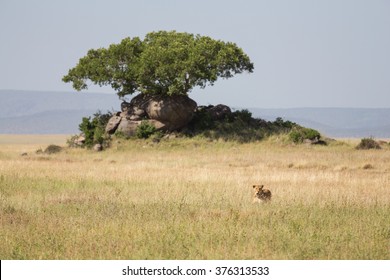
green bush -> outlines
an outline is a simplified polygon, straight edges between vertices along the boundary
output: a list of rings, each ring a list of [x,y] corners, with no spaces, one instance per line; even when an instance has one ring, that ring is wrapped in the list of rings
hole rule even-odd
[[[241,121],[244,123],[249,124],[254,120],[252,117],[252,113],[248,110],[247,109],[243,109],[243,110],[236,111],[231,114],[230,121],[240,120]]]
[[[302,143],[305,139],[312,140],[320,139],[321,136],[319,132],[316,130],[310,128],[298,127],[294,127],[289,134],[289,139],[295,143]]]
[[[204,131],[215,127],[215,123],[212,118],[210,114],[207,112],[206,108],[203,108],[196,111],[191,121],[188,125],[189,130],[190,130],[195,134],[200,131]]]
[[[296,124],[292,122],[287,120],[288,121],[284,121],[283,118],[279,117],[278,118],[277,117],[273,123],[274,125],[279,127],[281,128],[292,129],[295,125],[296,127]]]
[[[188,136],[192,136],[199,135],[211,139],[222,139],[227,141],[248,142],[258,141],[268,136],[279,134],[285,134],[290,132],[294,128],[300,126],[290,121],[285,121],[281,118],[277,118],[274,122],[264,120],[252,117],[252,113],[248,110],[238,110],[226,115],[224,119],[215,121],[207,111],[209,107],[204,107],[197,111],[196,111],[193,119],[184,132]]]
[[[85,141],[84,146],[89,148],[96,144],[107,144],[108,140],[108,136],[105,133],[105,128],[108,122],[112,115],[111,113],[102,114],[99,110],[91,117],[83,117],[80,125],[79,126],[79,130],[84,133],[85,137]]]
[[[128,139],[129,137],[122,132],[124,131],[116,130],[114,134],[115,138],[122,139]]]
[[[361,139],[361,141],[356,147],[356,149],[368,150],[369,149],[381,149],[381,148],[378,142],[377,142],[371,137],[369,138],[365,138]]]
[[[136,137],[140,139],[146,139],[148,138],[156,132],[156,127],[146,120],[143,120],[140,125],[136,128]]]

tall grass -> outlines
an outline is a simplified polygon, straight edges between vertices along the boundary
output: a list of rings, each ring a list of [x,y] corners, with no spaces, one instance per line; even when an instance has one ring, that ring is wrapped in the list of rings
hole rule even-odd
[[[380,151],[359,151],[349,144],[324,147],[291,146],[275,140],[249,144],[238,144],[227,142],[178,139],[154,143],[142,141],[114,143],[113,149],[99,153],[78,149],[67,150],[55,155],[36,155],[37,143],[24,147],[28,155],[21,158],[18,145],[0,146],[0,259],[390,259],[390,152],[387,148]],[[252,204],[252,184],[264,184],[273,192],[272,203],[263,205]],[[368,163],[372,168],[365,168]]]

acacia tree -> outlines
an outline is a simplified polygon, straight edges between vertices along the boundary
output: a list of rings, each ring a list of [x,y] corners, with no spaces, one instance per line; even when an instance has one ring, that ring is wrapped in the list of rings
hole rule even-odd
[[[124,39],[118,44],[113,44],[106,48],[92,49],[88,51],[87,55],[79,60],[78,64],[63,77],[64,82],[71,82],[76,90],[87,89],[87,82],[89,81],[100,86],[109,85],[116,91],[119,97],[135,93],[173,95],[186,95],[196,86],[204,88],[208,85],[213,85],[218,78],[230,78],[239,73],[246,71],[252,73],[254,67],[247,55],[234,43],[215,40],[209,37],[171,31],[148,32],[143,41],[137,37]]]

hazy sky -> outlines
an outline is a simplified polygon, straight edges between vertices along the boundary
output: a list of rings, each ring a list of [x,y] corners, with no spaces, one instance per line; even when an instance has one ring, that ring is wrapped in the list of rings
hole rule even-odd
[[[200,104],[214,104],[223,103],[231,106],[272,108],[289,107],[390,107],[390,1],[386,0],[263,0],[181,0],[122,0],[94,1],[70,0],[0,0],[0,89],[73,91],[71,85],[61,82],[62,77],[91,48],[107,47],[110,43],[119,43],[123,38],[138,36],[143,38],[146,33],[159,30],[174,30],[210,36],[214,38],[237,43],[249,56],[255,65],[254,73],[238,75],[228,80],[218,80],[213,87],[207,87],[203,90],[196,88],[189,95]],[[113,92],[109,87],[92,87],[87,92]]]

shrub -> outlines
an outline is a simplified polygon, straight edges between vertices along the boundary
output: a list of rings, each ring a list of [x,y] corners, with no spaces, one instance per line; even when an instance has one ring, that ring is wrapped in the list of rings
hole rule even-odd
[[[193,118],[189,124],[188,125],[189,130],[190,130],[195,134],[196,134],[201,131],[203,131],[214,128],[215,127],[215,123],[212,118],[210,114],[207,112],[207,108],[205,107],[197,110],[194,114]]]
[[[115,137],[121,139],[128,139],[129,137],[124,134],[123,131],[116,130],[114,134]]]
[[[84,145],[88,147],[91,147],[93,144],[94,134],[95,126],[93,122],[92,120],[91,122],[91,117],[83,117],[82,120],[81,124],[79,124],[79,130],[84,133],[85,137],[85,141]]]
[[[360,150],[377,149],[381,149],[381,148],[378,142],[376,142],[372,137],[370,138],[365,138],[361,139],[361,141],[356,147],[356,149]]]
[[[156,143],[160,142],[163,137],[164,137],[164,133],[160,131],[157,131],[151,135],[151,138],[152,142]]]
[[[66,140],[66,143],[69,148],[75,148],[80,147],[80,146],[76,144],[76,142],[79,137],[79,135],[72,135],[71,137]]]
[[[112,115],[111,113],[102,114],[99,110],[91,117],[83,117],[80,125],[79,126],[79,130],[84,133],[85,137],[85,141],[84,146],[89,147],[89,148],[96,144],[103,144],[101,145],[107,144],[109,139],[105,132],[105,128],[108,122]]]
[[[305,139],[312,140],[320,139],[321,136],[319,132],[316,130],[309,128],[300,127],[296,127],[295,126],[289,134],[289,139],[295,143],[302,143]]]
[[[241,120],[243,122],[247,124],[250,124],[252,122],[253,118],[252,119],[252,114],[249,110],[245,109],[242,110],[233,112],[232,115],[232,119],[235,120]]]
[[[48,154],[52,154],[61,152],[62,148],[62,147],[55,145],[52,144],[48,146],[44,151],[44,153]]]
[[[287,120],[288,121],[284,121],[283,118],[279,117],[277,117],[274,122],[273,124],[280,127],[281,128],[292,129],[295,125],[296,127],[296,124],[292,122]]]
[[[146,139],[148,138],[156,132],[156,130],[155,126],[150,123],[146,120],[143,120],[140,125],[136,128],[136,137],[142,139]]]
[[[281,118],[277,118],[274,122],[264,120],[252,117],[252,113],[248,110],[238,110],[226,115],[224,119],[213,119],[208,110],[211,107],[198,107],[198,109],[195,113],[194,117],[184,132],[188,136],[200,135],[207,138],[214,139],[222,139],[227,141],[250,142],[261,140],[265,137],[277,134],[286,134],[299,125],[290,121],[285,121]],[[320,134],[317,132],[314,137]]]

